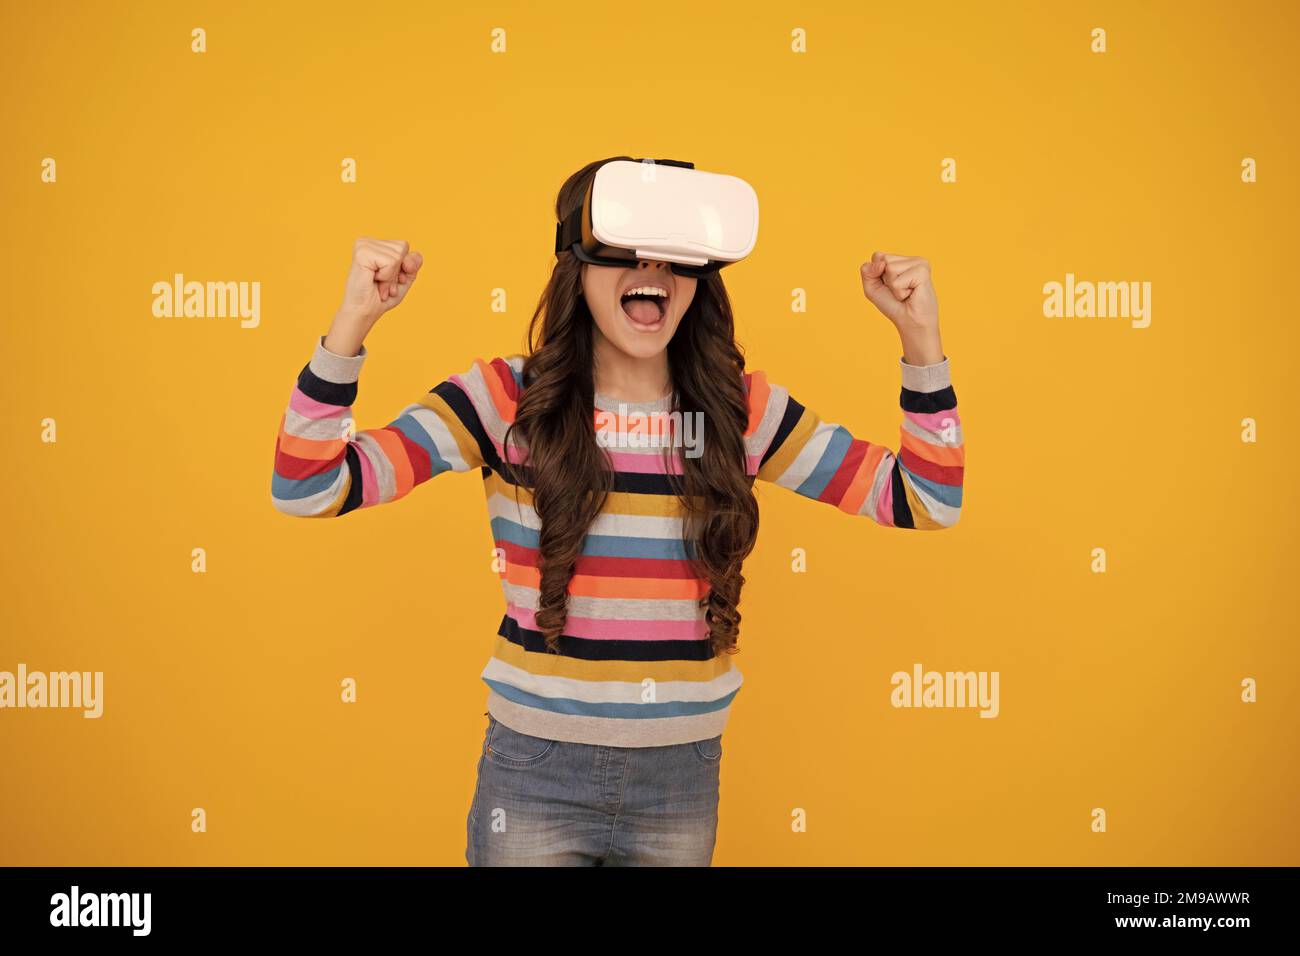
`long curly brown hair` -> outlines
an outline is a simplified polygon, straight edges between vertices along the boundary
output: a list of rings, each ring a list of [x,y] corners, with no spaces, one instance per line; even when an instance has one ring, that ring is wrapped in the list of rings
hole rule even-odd
[[[535,618],[549,650],[556,651],[567,620],[568,588],[589,527],[603,507],[612,486],[612,468],[594,428],[593,330],[595,322],[582,295],[581,262],[567,249],[558,258],[529,325],[522,391],[505,443],[527,449],[519,469],[504,461],[517,487],[529,487],[540,522],[539,549],[540,592]],[[673,489],[683,506],[683,538],[695,572],[709,583],[709,593],[699,600],[708,624],[713,655],[735,652],[741,617],[738,606],[744,581],[741,565],[754,546],[758,528],[758,508],[746,467],[744,436],[749,416],[744,384],[744,355],[735,340],[732,310],[724,284],[717,272],[698,278],[696,293],[666,350],[675,397],[673,409],[684,416],[702,412],[704,428],[700,457],[682,456],[682,476],[667,468]],[[598,168],[609,161],[634,159],[620,155],[591,163],[569,177],[560,190],[554,207],[559,222],[581,203]]]

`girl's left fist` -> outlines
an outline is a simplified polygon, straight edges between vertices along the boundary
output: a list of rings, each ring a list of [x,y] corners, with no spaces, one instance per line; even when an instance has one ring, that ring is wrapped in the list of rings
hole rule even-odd
[[[865,296],[902,332],[935,330],[938,326],[937,298],[932,284],[928,260],[920,257],[889,254],[877,251],[860,269]]]

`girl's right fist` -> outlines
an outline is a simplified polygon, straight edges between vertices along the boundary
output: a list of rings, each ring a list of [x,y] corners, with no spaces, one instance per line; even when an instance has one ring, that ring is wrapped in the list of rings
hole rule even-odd
[[[362,237],[356,241],[340,313],[365,324],[367,329],[383,314],[403,301],[414,281],[423,262],[422,254],[409,251],[408,243],[401,240],[384,240]]]

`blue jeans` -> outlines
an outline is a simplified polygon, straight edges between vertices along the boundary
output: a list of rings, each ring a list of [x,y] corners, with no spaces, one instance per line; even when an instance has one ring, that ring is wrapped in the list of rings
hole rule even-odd
[[[467,820],[467,862],[472,866],[710,866],[715,841],[718,815],[721,736],[689,743],[652,747],[613,747],[551,740],[516,732],[489,715],[475,792]]]

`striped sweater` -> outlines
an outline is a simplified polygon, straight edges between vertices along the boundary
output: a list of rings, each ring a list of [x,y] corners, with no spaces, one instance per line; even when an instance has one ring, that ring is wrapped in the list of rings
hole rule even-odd
[[[320,337],[290,396],[277,436],[271,494],[277,510],[297,517],[334,517],[399,499],[437,474],[478,470],[482,475],[506,607],[482,679],[488,686],[488,709],[497,719],[518,732],[565,741],[614,746],[656,746],[688,742],[721,735],[743,678],[728,654],[712,658],[701,600],[709,583],[696,577],[682,539],[682,507],[669,485],[666,468],[680,472],[681,454],[692,454],[683,428],[675,456],[664,454],[672,399],[630,404],[597,394],[592,423],[610,457],[614,483],[604,509],[590,528],[569,587],[568,616],[558,655],[547,650],[534,618],[538,593],[538,520],[527,489],[510,484],[502,470],[503,440],[521,392],[523,356],[477,360],[472,367],[439,383],[384,427],[356,431],[349,427],[366,348],[351,358],[329,352]],[[745,438],[749,474],[888,527],[937,530],[955,524],[961,509],[964,447],[947,357],[926,367],[900,363],[902,420],[899,452],[855,437],[842,425],[825,422],[758,370],[744,375],[750,412]],[[520,458],[513,435],[509,461]]]

